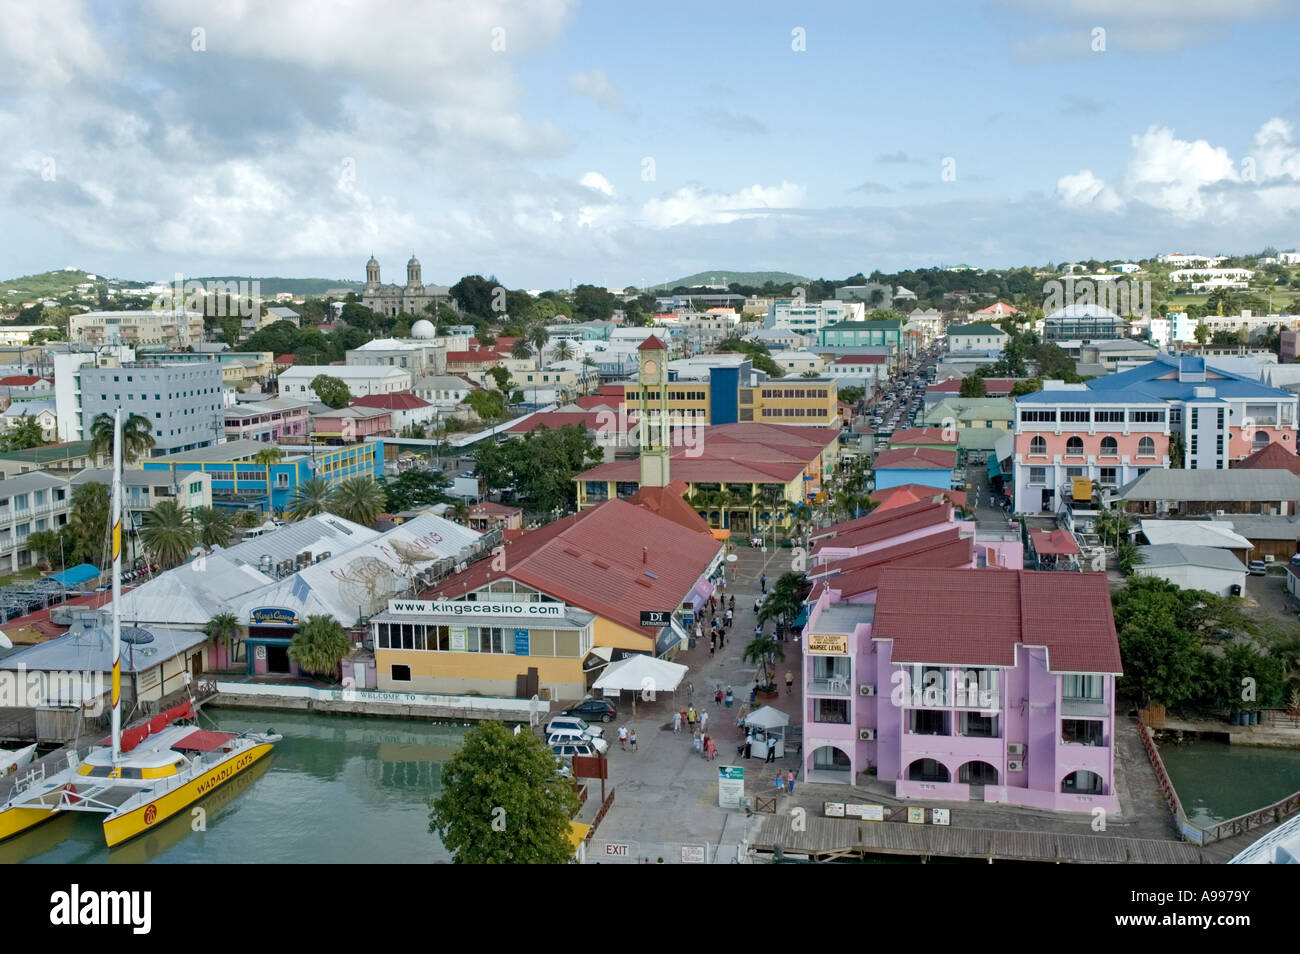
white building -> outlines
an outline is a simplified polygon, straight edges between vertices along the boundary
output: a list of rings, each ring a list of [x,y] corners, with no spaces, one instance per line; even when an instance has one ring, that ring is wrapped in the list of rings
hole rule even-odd
[[[294,365],[281,372],[278,379],[280,396],[315,401],[320,399],[311,388],[311,381],[321,374],[338,379],[348,386],[349,391],[353,397],[377,394],[391,394],[410,390],[414,379],[410,371],[385,365],[380,366]]]
[[[1213,267],[1227,259],[1223,256],[1218,257],[1202,255],[1178,253],[1167,253],[1158,256],[1157,261],[1163,264],[1179,267],[1190,267],[1194,266]]]
[[[865,320],[865,305],[861,302],[833,300],[826,300],[819,303],[810,303],[800,299],[775,299],[765,327],[790,330],[817,340],[822,329],[846,320]]]
[[[33,419],[40,425],[43,438],[47,442],[55,442],[57,438],[57,415],[55,400],[34,400],[32,401],[19,401],[10,405],[0,417],[0,426],[6,432],[17,428],[25,417]]]
[[[172,348],[181,349],[203,340],[204,322],[202,312],[177,309],[173,310],[109,311],[93,311],[69,316],[69,339],[73,342],[94,346],[106,344],[120,344],[134,346],[150,344],[161,344]]]
[[[822,373],[826,364],[821,357],[808,351],[796,350],[784,350],[771,353],[771,358],[786,375],[800,375],[806,372]]]
[[[1176,544],[1163,544],[1137,547],[1141,558],[1134,568],[1136,574],[1162,578],[1184,589],[1202,590],[1222,596],[1243,595],[1248,568],[1228,550],[1217,547]]]
[[[1170,272],[1168,280],[1174,284],[1191,283],[1194,287],[1246,287],[1256,273],[1252,270],[1243,268],[1227,268],[1205,267],[1180,269]]]
[[[387,366],[405,369],[411,372],[414,377],[445,373],[447,364],[447,349],[434,340],[394,339],[374,339],[359,347],[345,352],[345,363],[349,366]]]
[[[38,331],[57,332],[58,329],[53,326],[42,325],[40,326],[12,326],[0,327],[0,345],[25,345],[29,343],[32,336]]]
[[[418,397],[444,411],[463,403],[464,399],[473,389],[469,383],[461,378],[449,375],[433,375],[418,379],[413,383],[412,392]]]

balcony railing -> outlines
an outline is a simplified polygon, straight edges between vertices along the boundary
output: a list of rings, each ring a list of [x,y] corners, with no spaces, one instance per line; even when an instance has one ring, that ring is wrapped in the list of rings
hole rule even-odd
[[[846,673],[844,676],[830,676],[826,678],[814,678],[809,680],[807,689],[810,695],[836,696],[851,696],[851,689],[848,677]]]

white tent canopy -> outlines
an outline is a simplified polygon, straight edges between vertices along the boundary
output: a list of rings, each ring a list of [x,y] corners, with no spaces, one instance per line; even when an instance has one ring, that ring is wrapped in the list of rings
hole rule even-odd
[[[631,656],[610,664],[593,685],[607,693],[613,691],[650,689],[654,691],[674,692],[688,670],[687,666],[658,659],[642,654]]]
[[[749,728],[759,728],[767,730],[788,725],[790,720],[788,715],[772,706],[763,706],[748,714],[745,718],[745,726]]]

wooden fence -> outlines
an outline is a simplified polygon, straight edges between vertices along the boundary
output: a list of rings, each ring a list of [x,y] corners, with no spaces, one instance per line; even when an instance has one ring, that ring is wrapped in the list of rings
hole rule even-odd
[[[1300,792],[1297,792],[1267,807],[1235,817],[1206,829],[1204,844],[1245,834],[1262,827],[1280,822],[1300,811]]]

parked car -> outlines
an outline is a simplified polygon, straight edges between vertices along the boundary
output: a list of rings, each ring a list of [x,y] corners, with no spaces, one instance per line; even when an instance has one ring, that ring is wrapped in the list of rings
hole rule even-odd
[[[1267,565],[1265,561],[1261,560],[1252,560],[1249,564],[1249,571],[1250,575],[1266,575],[1267,571]]]
[[[587,740],[583,741],[566,741],[551,745],[552,751],[555,755],[565,759],[570,759],[575,756],[596,756],[606,750],[597,748],[596,743],[604,740]]]
[[[575,716],[557,716],[549,721],[545,728],[545,732],[548,736],[562,730],[571,730],[581,733],[587,733],[594,737],[604,737],[604,730],[602,726],[592,726],[583,719]]]
[[[553,749],[557,746],[569,744],[576,744],[581,745],[588,744],[594,747],[599,754],[608,751],[608,744],[606,740],[592,736],[586,733],[572,730],[561,730],[554,733],[548,734],[546,741]]]
[[[576,706],[562,711],[561,716],[577,716],[588,720],[606,723],[611,722],[617,715],[617,708],[610,699],[588,699]]]

